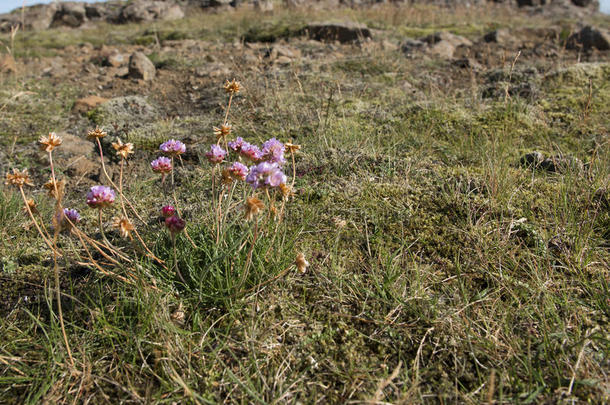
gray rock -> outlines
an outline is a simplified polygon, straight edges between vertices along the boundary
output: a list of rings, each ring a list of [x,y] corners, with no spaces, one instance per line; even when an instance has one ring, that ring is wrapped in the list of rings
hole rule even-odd
[[[135,52],[130,56],[129,65],[129,76],[133,78],[141,79],[147,81],[153,80],[156,74],[156,69],[154,65],[147,56],[140,52]]]
[[[325,22],[321,23],[313,23],[306,26],[303,31],[307,35],[312,39],[325,42],[332,41],[338,41],[342,43],[346,43],[362,41],[363,39],[372,38],[371,32],[366,25],[349,22],[340,23]]]
[[[571,170],[582,172],[584,168],[584,166],[581,160],[573,156],[569,155],[557,155],[552,157],[544,159],[539,166],[540,168],[550,172],[559,173],[565,173]]]
[[[170,2],[156,1],[136,1],[124,7],[121,11],[119,19],[122,22],[135,22],[161,20],[174,20],[184,18],[184,13],[179,5]]]
[[[108,55],[106,59],[105,60],[105,64],[110,65],[108,66],[118,67],[122,66],[127,63],[127,58],[122,54],[117,51],[115,51]]]
[[[408,56],[412,56],[418,51],[423,51],[425,48],[427,44],[424,42],[419,40],[409,39],[408,39],[401,45],[401,49],[403,53]]]
[[[595,28],[590,26],[586,26],[579,32],[569,37],[566,45],[568,49],[577,49],[582,48],[586,50],[593,48],[600,50],[610,50],[610,33],[608,30]]]
[[[85,7],[83,3],[71,2],[62,3],[60,5],[60,7],[54,15],[52,25],[50,26],[55,27],[60,26],[77,27],[81,26],[86,20],[86,12]]]
[[[502,45],[514,44],[517,40],[511,34],[509,29],[504,28],[496,30],[487,33],[483,38],[483,40],[488,43],[496,43]]]
[[[468,47],[472,46],[472,42],[466,38],[444,31],[442,32],[438,32],[420,39],[420,41],[429,44],[425,52],[444,59],[451,59],[458,47],[464,46]]]
[[[142,126],[154,121],[158,116],[158,112],[156,108],[149,104],[147,100],[139,96],[127,96],[114,98],[96,107],[91,116],[96,124],[108,129],[113,126],[133,128]]]

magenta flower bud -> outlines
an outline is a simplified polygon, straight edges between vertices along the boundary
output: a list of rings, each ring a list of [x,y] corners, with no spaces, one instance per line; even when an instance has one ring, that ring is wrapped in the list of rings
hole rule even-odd
[[[114,190],[109,187],[100,185],[98,186],[93,186],[87,194],[86,197],[86,203],[92,208],[97,208],[101,209],[110,206],[114,202],[115,198],[115,194]]]
[[[73,209],[63,208],[63,215],[56,215],[57,220],[57,224],[60,230],[67,230],[71,229],[72,225],[81,222],[81,217],[77,210]]]
[[[166,154],[172,156],[177,156],[182,154],[186,152],[186,147],[184,143],[180,141],[174,139],[170,139],[160,145],[160,150]]]
[[[169,173],[172,171],[172,167],[171,160],[168,158],[163,156],[156,159],[151,162],[151,166],[153,171],[158,173],[165,174]]]
[[[229,172],[233,178],[241,180],[245,180],[247,175],[248,175],[248,170],[247,166],[239,162],[234,162],[228,169]]]
[[[181,232],[185,227],[185,221],[175,215],[170,216],[165,219],[165,224],[168,229],[172,235],[174,235]]]
[[[167,218],[172,216],[175,214],[176,210],[172,205],[166,205],[161,208],[161,212],[163,217]]]
[[[267,161],[271,163],[278,163],[281,167],[286,161],[285,156],[284,158],[285,145],[279,141],[275,138],[271,138],[263,144],[262,152],[263,158]]]
[[[215,144],[213,146],[212,144],[210,151],[205,154],[206,157],[210,163],[215,163],[213,164],[221,163],[224,159],[226,155],[226,151],[225,151],[219,146]]]

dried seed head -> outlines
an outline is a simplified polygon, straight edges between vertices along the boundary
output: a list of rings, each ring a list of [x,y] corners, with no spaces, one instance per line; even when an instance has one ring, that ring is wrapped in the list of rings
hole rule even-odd
[[[131,233],[134,229],[134,225],[130,222],[128,218],[122,217],[121,218],[117,217],[113,219],[113,226],[118,229],[121,236],[121,237],[126,238],[128,237],[131,238]]]
[[[281,192],[284,199],[286,200],[292,196],[294,195],[294,193],[291,186],[288,185],[284,183],[279,184],[279,188]]]
[[[46,136],[42,136],[39,140],[41,150],[43,150],[47,152],[51,152],[62,143],[62,140],[56,133],[52,132]]]
[[[294,265],[295,264],[297,268],[301,273],[305,273],[310,264],[305,258],[303,253],[299,253],[296,257],[295,261]]]
[[[285,151],[288,153],[293,153],[301,149],[301,146],[299,145],[294,144],[290,143],[286,143],[284,144],[285,148]]]
[[[228,124],[224,124],[219,127],[213,127],[214,135],[216,136],[217,140],[220,139],[225,138],[232,133],[232,125]]]
[[[121,157],[123,159],[127,159],[128,155],[134,153],[134,146],[132,143],[128,143],[124,144],[122,143],[121,139],[117,139],[117,142],[112,143],[112,146],[115,150],[117,155]]]
[[[25,185],[34,186],[29,176],[27,168],[21,171],[13,168],[13,173],[6,173],[6,177],[5,184],[14,186],[21,187]]]
[[[239,92],[241,88],[240,83],[234,79],[231,81],[227,80],[224,86],[225,92],[233,94],[235,94]]]
[[[27,214],[28,214],[28,207],[30,212],[31,211],[33,215],[35,215],[39,214],[39,212],[37,208],[37,205],[33,199],[27,199],[26,202],[26,206],[23,207],[23,211]]]
[[[59,180],[54,182],[52,177],[48,182],[43,185],[43,188],[47,190],[49,196],[57,200],[61,198],[64,194],[66,182],[64,179]]]
[[[222,184],[226,185],[230,185],[233,181],[233,176],[232,178],[231,172],[229,168],[226,168],[222,170],[221,175],[221,180]]]
[[[92,140],[99,139],[100,139],[106,136],[108,134],[107,133],[103,131],[103,130],[96,126],[96,128],[95,129],[88,132],[87,137],[87,138]]]
[[[260,211],[264,209],[264,203],[257,197],[253,196],[246,199],[245,210],[245,217],[248,221],[253,219],[255,215],[257,215]]]

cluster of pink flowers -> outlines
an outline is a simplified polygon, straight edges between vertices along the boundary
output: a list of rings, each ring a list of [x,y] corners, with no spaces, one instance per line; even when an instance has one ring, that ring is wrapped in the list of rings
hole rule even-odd
[[[115,194],[114,190],[109,187],[105,186],[97,185],[99,186],[93,186],[87,194],[86,197],[86,203],[92,208],[97,208],[101,209],[110,206],[115,200]]]
[[[186,147],[184,143],[178,140],[170,139],[160,145],[160,150],[167,155],[172,156],[178,156],[186,152]]]
[[[254,190],[255,189],[269,187],[271,188],[276,187],[286,183],[287,179],[286,175],[282,171],[277,161],[272,163],[264,161],[250,168],[249,173],[246,178],[246,182],[250,184]]]
[[[166,157],[162,156],[151,162],[151,166],[153,171],[158,173],[165,174],[170,173],[172,170],[172,164],[170,159]]]
[[[213,146],[212,144],[210,151],[205,154],[206,157],[210,163],[217,164],[222,162],[226,156],[226,151],[222,149],[219,145],[214,144]]]

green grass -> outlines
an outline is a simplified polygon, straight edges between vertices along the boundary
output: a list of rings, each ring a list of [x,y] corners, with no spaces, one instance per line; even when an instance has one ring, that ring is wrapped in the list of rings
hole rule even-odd
[[[160,111],[150,122],[134,122],[124,137],[136,145],[124,187],[147,224],[139,224],[140,231],[155,254],[170,264],[173,259],[171,240],[157,219],[159,206],[173,202],[148,167],[159,141],[174,136],[187,141],[190,152],[177,170],[177,195],[196,249],[183,234],[178,238],[178,263],[187,283],[139,253],[112,231],[108,236],[134,258],[134,264],[106,268],[121,276],[136,275],[140,282],[130,284],[77,264],[77,239],[61,235],[60,245],[74,254],[61,261],[62,305],[76,369],[70,368],[53,300],[52,257],[23,214],[19,195],[7,187],[0,189],[0,403],[603,403],[608,401],[610,150],[608,132],[608,55],[598,64],[576,65],[571,53],[560,62],[526,58],[519,65],[542,64],[549,71],[561,63],[568,67],[541,80],[539,94],[533,99],[481,99],[485,77],[455,70],[449,62],[408,60],[397,52],[344,46],[332,61],[323,56],[257,75],[246,69],[235,70],[246,89],[234,101],[229,119],[237,135],[257,144],[273,136],[302,145],[296,161],[296,193],[277,232],[273,225],[262,229],[250,267],[244,271],[253,226],[242,221],[240,192],[222,244],[216,244],[211,207],[211,167],[202,156],[212,139],[211,125],[218,125],[223,110],[215,102],[224,101],[220,81],[198,81],[203,107],[183,94],[166,98],[158,89],[137,88]],[[28,190],[45,218],[51,218],[52,202],[39,189],[46,179],[46,160],[33,141],[52,128],[85,128],[108,119],[95,111],[74,121],[67,107],[83,90],[48,78],[2,82],[0,104],[6,103],[1,137],[9,166],[31,167],[37,187]],[[252,17],[246,10],[156,25],[101,26],[83,35],[97,35],[100,42],[127,43],[158,34],[161,39],[218,38],[222,45],[250,34],[261,40],[284,30],[288,23],[320,19],[318,12]],[[489,26],[522,26],[517,17],[456,10],[453,16],[416,7],[405,24],[391,13],[394,9],[332,11],[385,30],[388,38],[443,28],[474,38]],[[519,165],[520,156],[536,149],[547,156],[572,155],[584,163],[557,174]],[[84,205],[83,193],[99,179],[70,179],[66,204],[80,209],[89,235],[98,235],[95,214]],[[157,52],[151,59],[173,80],[185,74],[198,57]],[[302,251],[312,266],[303,274],[289,266]],[[80,40],[78,30],[55,39],[61,48]],[[28,43],[23,54],[41,53],[44,46]],[[27,100],[10,100],[17,91],[33,91]],[[108,221],[120,212],[118,206],[104,214]],[[314,52],[315,44],[292,42]],[[185,78],[178,92],[194,85]]]

